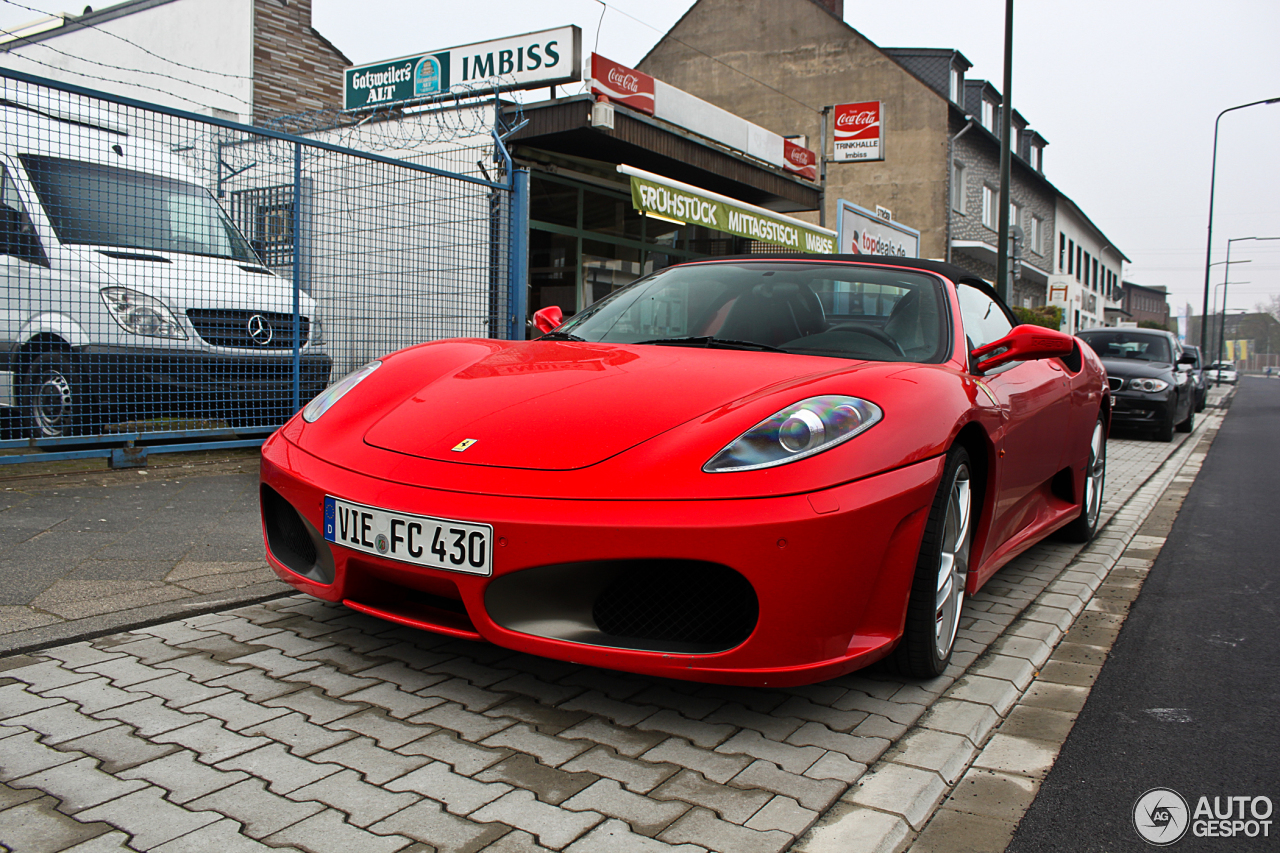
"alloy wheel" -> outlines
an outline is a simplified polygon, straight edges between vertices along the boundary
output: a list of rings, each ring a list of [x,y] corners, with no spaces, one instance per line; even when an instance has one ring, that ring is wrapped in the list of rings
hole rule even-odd
[[[972,490],[968,465],[961,465],[957,470],[948,498],[939,563],[935,604],[935,647],[939,658],[945,659],[949,654],[955,640],[965,592],[969,557],[969,533],[972,505]]]

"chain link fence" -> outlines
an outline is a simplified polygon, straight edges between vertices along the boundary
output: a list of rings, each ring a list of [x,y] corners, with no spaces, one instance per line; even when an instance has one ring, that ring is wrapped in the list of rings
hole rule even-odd
[[[0,461],[15,461],[34,449],[70,456],[104,455],[123,444],[167,442],[169,449],[187,449],[216,440],[243,445],[259,442],[337,377],[391,350],[448,336],[509,337],[524,328],[512,248],[521,242],[515,178],[495,127],[495,104],[475,100],[413,115],[387,114],[309,128],[303,135],[241,125],[0,71],[0,263],[5,285],[0,310],[0,405],[5,431]]]

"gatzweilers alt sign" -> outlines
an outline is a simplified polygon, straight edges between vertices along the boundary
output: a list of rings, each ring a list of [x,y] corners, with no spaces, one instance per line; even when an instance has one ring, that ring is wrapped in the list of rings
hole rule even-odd
[[[491,81],[498,90],[541,88],[581,80],[581,29],[575,25],[435,51],[349,68],[344,73],[344,110],[359,110],[429,101],[449,93],[451,85]]]

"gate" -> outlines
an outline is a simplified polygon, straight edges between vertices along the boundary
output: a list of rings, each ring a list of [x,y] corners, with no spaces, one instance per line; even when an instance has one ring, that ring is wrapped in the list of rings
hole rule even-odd
[[[139,464],[145,453],[255,446],[334,379],[391,350],[444,337],[523,337],[528,173],[513,169],[503,142],[497,101],[473,99],[418,113],[312,121],[304,133],[247,126],[0,69],[0,264],[5,282],[0,308],[0,463],[111,455],[113,464]]]

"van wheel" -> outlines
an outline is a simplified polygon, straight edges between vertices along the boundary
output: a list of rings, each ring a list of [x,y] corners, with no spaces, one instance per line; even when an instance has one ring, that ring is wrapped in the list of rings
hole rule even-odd
[[[73,435],[78,403],[74,367],[68,354],[61,351],[47,351],[37,355],[29,369],[24,408],[28,434],[36,438],[53,438]]]

